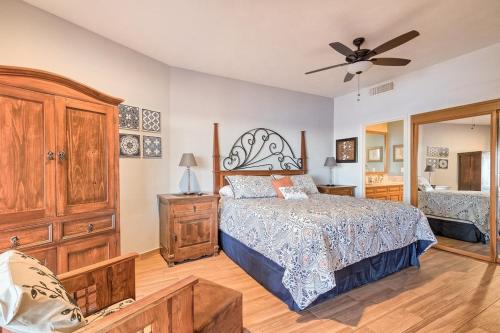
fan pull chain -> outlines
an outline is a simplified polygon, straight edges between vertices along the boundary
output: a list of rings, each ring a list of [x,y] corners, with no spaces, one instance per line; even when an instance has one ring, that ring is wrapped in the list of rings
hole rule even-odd
[[[358,73],[357,78],[357,102],[361,101],[360,100],[360,76]]]

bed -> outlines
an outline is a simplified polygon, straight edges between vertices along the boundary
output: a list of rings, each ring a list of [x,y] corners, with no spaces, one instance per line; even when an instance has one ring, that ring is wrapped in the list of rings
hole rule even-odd
[[[434,232],[437,235],[469,242],[479,242],[486,243],[489,239],[489,192],[473,191],[464,191],[437,190],[433,191],[418,191],[418,207],[425,213]]]
[[[220,245],[224,252],[258,282],[288,305],[293,311],[300,311],[339,294],[412,266],[419,266],[419,256],[436,242],[425,216],[419,209],[402,203],[320,194],[312,194],[308,200],[292,201],[275,198],[236,199],[223,196],[220,201],[219,220]],[[301,133],[301,158],[296,158],[287,141],[276,133],[278,143],[270,144],[272,132],[265,132],[255,129],[244,133],[236,142],[222,164],[225,170],[221,170],[218,136],[218,125],[214,124],[214,190],[217,191],[226,184],[225,177],[233,175],[303,175],[307,173],[307,157],[305,151],[305,132]],[[266,157],[277,158],[279,167],[274,169]],[[268,151],[270,156],[253,156],[254,152]],[[255,170],[250,168],[257,164],[268,168]],[[263,138],[265,149],[256,142]]]

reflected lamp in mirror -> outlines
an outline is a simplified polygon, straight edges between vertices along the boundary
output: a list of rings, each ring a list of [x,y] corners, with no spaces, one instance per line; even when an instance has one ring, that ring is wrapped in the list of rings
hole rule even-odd
[[[429,184],[431,184],[431,175],[433,171],[434,173],[434,167],[431,165],[427,165],[425,168],[424,172],[428,172],[428,176]]]
[[[334,157],[327,157],[325,161],[324,166],[329,168],[330,173],[329,184],[327,184],[333,186],[333,172],[332,174],[333,168],[337,166],[336,158]]]
[[[187,168],[188,187],[186,192],[183,194],[192,194],[191,189],[191,181],[190,168],[198,165],[197,164],[197,163],[193,153],[184,153],[181,158],[181,162],[180,160],[179,165]]]

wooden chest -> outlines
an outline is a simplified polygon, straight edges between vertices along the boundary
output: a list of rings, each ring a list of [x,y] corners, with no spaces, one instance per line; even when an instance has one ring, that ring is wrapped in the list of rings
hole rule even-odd
[[[354,196],[354,193],[356,186],[340,185],[317,185],[318,189],[320,193],[335,195]]]
[[[207,255],[214,255],[218,254],[218,235],[217,212],[219,195],[169,195],[159,195],[160,233],[160,252],[169,265],[189,259],[195,259]]]

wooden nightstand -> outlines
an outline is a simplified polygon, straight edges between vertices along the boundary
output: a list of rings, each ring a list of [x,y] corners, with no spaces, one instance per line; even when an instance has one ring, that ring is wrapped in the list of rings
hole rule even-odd
[[[354,193],[356,186],[344,185],[318,185],[317,187],[320,193],[335,195],[354,196]]]
[[[218,239],[217,209],[219,197],[218,195],[182,195],[167,194],[163,195],[158,195],[159,204],[160,226],[160,253],[167,262],[169,266],[173,266],[175,262],[180,262],[189,259],[195,259],[207,255],[217,255],[219,250]]]

